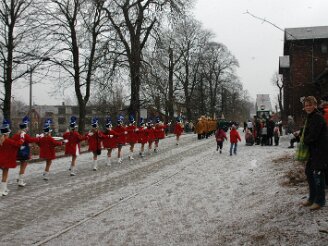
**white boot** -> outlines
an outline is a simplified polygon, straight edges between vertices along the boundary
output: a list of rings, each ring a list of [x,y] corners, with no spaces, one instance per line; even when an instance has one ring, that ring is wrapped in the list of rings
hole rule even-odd
[[[26,185],[25,181],[24,180],[24,174],[20,174],[19,177],[18,182],[18,186],[21,187],[25,187]]]
[[[118,158],[118,162],[120,165],[123,161],[123,159],[122,158]]]
[[[46,172],[46,170],[43,174],[43,179],[47,181],[49,180],[49,172]]]
[[[109,158],[107,158],[107,166],[111,167],[111,159]]]
[[[75,169],[74,165],[73,167],[72,165],[71,168],[70,176],[76,176]]]
[[[1,182],[0,187],[0,196],[4,196],[8,195],[9,190],[7,188],[7,182]]]
[[[97,171],[97,160],[93,160],[93,171]]]

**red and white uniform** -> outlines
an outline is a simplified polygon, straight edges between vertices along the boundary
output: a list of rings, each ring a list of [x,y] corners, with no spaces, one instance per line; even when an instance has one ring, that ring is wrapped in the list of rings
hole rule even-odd
[[[20,147],[24,142],[24,141],[25,140],[21,139],[16,140],[7,138],[7,140],[6,138],[1,146],[0,144],[0,168],[16,168],[17,164],[16,160],[17,152]]]
[[[176,123],[174,129],[174,134],[177,134],[175,135],[180,136],[182,133],[184,129],[183,124],[181,123]]]
[[[150,143],[154,141],[155,141],[155,132],[154,128],[149,126],[145,131],[146,131],[148,138],[148,142]]]
[[[113,129],[117,134],[117,139],[116,137],[117,145],[125,145],[126,141],[126,128],[124,126],[118,125]]]
[[[65,154],[68,155],[76,156],[80,154],[80,142],[86,139],[85,137],[80,135],[78,132],[74,131],[69,131],[71,132],[65,132],[63,136],[64,140],[68,140],[68,141],[65,146]]]
[[[62,142],[57,141],[52,137],[48,135],[41,138],[40,139],[38,143],[38,144],[40,148],[40,152],[39,157],[43,159],[50,160],[56,159],[55,151],[55,147],[57,146],[61,146],[62,144]]]
[[[126,131],[128,132],[126,136],[126,143],[137,143],[138,141],[138,133],[137,135],[138,130],[137,126],[133,125],[128,125],[130,126],[126,127]]]
[[[156,123],[154,132],[155,134],[155,139],[164,139],[165,137],[165,129],[169,126],[162,124],[157,124]]]
[[[100,131],[96,131],[98,132],[93,132],[93,136],[92,134],[90,137],[89,132],[86,136],[86,138],[88,142],[88,151],[95,152],[98,150],[100,150],[102,147],[102,142],[104,138],[108,138]]]
[[[139,129],[138,134],[138,143],[144,144],[148,142],[148,134],[146,130],[148,128],[142,127],[137,128]]]
[[[39,139],[40,138],[34,138],[29,135],[30,134],[25,133],[24,136],[24,141],[23,145],[29,145],[31,143],[38,143]],[[13,135],[12,139],[16,141],[19,141],[21,138],[21,133],[17,133]],[[17,160],[21,160],[21,159],[18,155],[16,159]],[[31,154],[30,152],[28,159],[31,159]]]
[[[107,149],[112,149],[117,148],[117,138],[118,134],[113,130],[106,130],[106,132],[102,133],[107,137],[103,138],[103,147]],[[114,137],[109,137],[112,136]]]

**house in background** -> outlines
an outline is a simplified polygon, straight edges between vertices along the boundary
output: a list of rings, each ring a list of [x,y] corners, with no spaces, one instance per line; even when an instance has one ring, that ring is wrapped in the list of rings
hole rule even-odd
[[[303,122],[305,115],[303,111],[302,99],[306,96],[313,95],[318,99],[316,100],[328,99],[328,26],[318,26],[316,27],[286,28],[284,34],[284,45],[283,56],[279,57],[279,72],[282,76],[284,88],[283,89],[283,99],[284,109],[282,113],[282,120],[286,123],[288,115],[293,116],[296,124],[300,126]]]

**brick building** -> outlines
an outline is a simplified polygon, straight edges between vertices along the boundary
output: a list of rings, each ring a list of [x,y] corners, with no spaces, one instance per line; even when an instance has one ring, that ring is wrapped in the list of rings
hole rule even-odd
[[[328,26],[319,26],[317,27],[287,28],[284,33],[284,52],[283,56],[279,57],[279,74],[282,74],[284,88],[283,89],[283,98],[284,110],[282,113],[282,118],[285,123],[289,114],[293,116],[297,125],[301,125],[305,115],[302,109],[303,107],[301,101],[303,97],[311,95],[315,96],[319,100],[328,98]]]

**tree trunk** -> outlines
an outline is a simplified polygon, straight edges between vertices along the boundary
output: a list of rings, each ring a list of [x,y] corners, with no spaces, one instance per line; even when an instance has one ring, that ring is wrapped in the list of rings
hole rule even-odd
[[[174,99],[173,90],[173,82],[174,68],[173,53],[173,49],[170,48],[169,51],[169,77],[168,84],[169,88],[168,97],[168,110],[169,120],[172,121],[173,121],[174,117],[174,110],[173,103]]]

